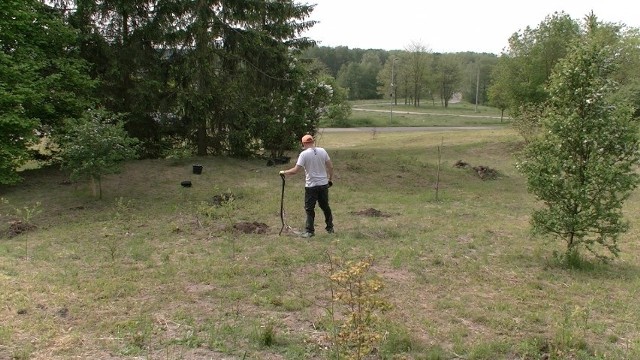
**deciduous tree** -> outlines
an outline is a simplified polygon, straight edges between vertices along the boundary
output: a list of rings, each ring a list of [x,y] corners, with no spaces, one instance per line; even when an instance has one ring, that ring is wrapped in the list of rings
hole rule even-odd
[[[86,74],[86,64],[77,57],[76,34],[71,28],[65,25],[60,14],[37,0],[5,0],[0,3],[0,184],[13,183],[20,180],[16,171],[21,165],[32,158],[32,153],[28,150],[38,142],[38,137],[48,136],[60,128],[66,118],[78,117],[93,101],[90,96],[93,83]]]
[[[567,259],[574,259],[580,248],[586,248],[601,259],[618,255],[617,239],[628,227],[622,216],[622,206],[638,183],[638,175],[635,170],[639,160],[639,143],[638,122],[633,117],[633,109],[625,102],[612,102],[612,94],[616,93],[618,86],[612,78],[620,65],[620,44],[613,44],[599,36],[601,28],[594,15],[587,19],[586,36],[580,41],[575,43],[565,58],[561,59],[550,80],[549,93],[550,97],[540,119],[544,131],[527,146],[519,162],[519,167],[527,177],[529,190],[544,203],[544,207],[534,212],[532,219],[534,229],[544,234],[551,234],[565,242]]]
[[[105,175],[119,173],[124,161],[137,158],[136,146],[139,140],[130,137],[124,129],[121,117],[101,110],[88,111],[82,119],[71,120],[68,126],[69,130],[64,136],[59,137],[58,141],[62,147],[61,155],[63,168],[69,170],[72,180],[89,179],[97,183],[98,195],[102,199],[101,179]]]
[[[424,45],[420,43],[412,43],[407,50],[407,54],[401,60],[402,64],[402,71],[405,72],[404,77],[408,82],[406,90],[415,107],[419,106],[421,100],[425,94],[425,91],[428,87],[428,82],[433,75],[429,71],[432,64],[432,58],[429,49]]]
[[[546,89],[546,85],[556,63],[565,56],[571,43],[580,36],[580,28],[579,23],[564,12],[557,12],[545,18],[536,28],[528,27],[512,35],[509,39],[509,45],[505,52],[500,56],[494,74],[494,79],[489,91],[491,103],[506,105],[517,129],[526,129],[526,133],[520,133],[528,141],[531,136],[531,130],[538,130],[537,118],[528,117],[534,109],[547,100],[549,95]]]
[[[443,107],[447,108],[450,101],[455,93],[459,92],[461,88],[462,76],[462,71],[460,67],[460,63],[456,56],[451,54],[438,54],[434,63],[434,82],[439,87],[437,87]]]

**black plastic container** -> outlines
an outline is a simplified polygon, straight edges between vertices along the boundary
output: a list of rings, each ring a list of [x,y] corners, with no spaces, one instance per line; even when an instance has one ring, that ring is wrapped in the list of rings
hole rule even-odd
[[[202,173],[203,167],[202,165],[193,165],[193,174],[200,174]]]

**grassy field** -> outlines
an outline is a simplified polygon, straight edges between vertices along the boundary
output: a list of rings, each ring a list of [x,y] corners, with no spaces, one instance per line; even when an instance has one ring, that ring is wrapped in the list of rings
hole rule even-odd
[[[339,121],[333,124],[324,122],[321,126],[346,127],[390,127],[405,126],[428,127],[470,126],[506,125],[510,120],[507,114],[501,114],[500,110],[491,107],[474,105],[466,102],[452,103],[445,109],[440,103],[423,102],[417,107],[400,103],[393,105],[388,101],[378,100],[352,101],[352,114],[347,121]]]
[[[340,359],[334,329],[351,310],[331,299],[336,290],[330,279],[337,267],[372,256],[370,274],[385,284],[377,295],[392,307],[379,314],[382,323],[370,330],[380,337],[368,359],[640,359],[640,261],[638,244],[640,199],[636,193],[624,208],[633,227],[621,240],[621,257],[610,264],[593,263],[580,270],[567,269],[555,262],[554,251],[563,251],[563,244],[529,235],[529,215],[537,204],[527,192],[524,179],[515,171],[513,155],[522,145],[519,137],[507,128],[481,131],[367,132],[324,132],[317,141],[331,154],[337,173],[330,195],[337,233],[324,234],[319,210],[317,236],[303,240],[286,231],[279,237],[281,184],[277,171],[291,165],[267,167],[262,160],[243,161],[212,157],[179,161],[147,160],[128,163],[123,173],[105,178],[102,201],[93,197],[88,183],[70,183],[55,168],[24,172],[25,180],[20,186],[0,188],[2,221],[0,243],[0,359]],[[287,224],[299,230],[303,225],[303,176],[287,178],[284,200]],[[485,166],[497,171],[497,178],[483,181],[472,169],[452,166],[461,159],[472,167]],[[266,233],[245,233],[235,228],[252,224]],[[203,164],[202,175],[192,175],[192,164]],[[193,187],[181,188],[180,181],[190,179]],[[37,228],[23,226],[27,220]]]

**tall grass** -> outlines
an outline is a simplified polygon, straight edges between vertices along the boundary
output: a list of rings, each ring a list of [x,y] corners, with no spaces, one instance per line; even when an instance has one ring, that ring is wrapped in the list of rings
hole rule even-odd
[[[370,255],[374,259],[371,269],[386,285],[380,295],[393,307],[383,315],[381,343],[370,358],[443,359],[635,359],[640,355],[640,304],[636,299],[640,288],[637,218],[640,200],[636,193],[624,208],[633,227],[621,240],[621,257],[614,262],[569,270],[552,256],[563,244],[529,236],[529,213],[538,205],[526,191],[524,179],[515,171],[512,155],[522,144],[511,130],[413,132],[409,133],[323,132],[317,142],[328,150],[337,169],[330,197],[337,234],[319,233],[309,241],[289,233],[279,236],[281,180],[277,171],[290,165],[267,167],[264,161],[206,157],[176,162],[149,160],[128,163],[124,173],[104,179],[104,200],[93,199],[88,183],[66,183],[66,177],[55,169],[26,170],[24,184],[0,188],[3,236],[0,240],[0,358],[33,359],[99,358],[200,359],[329,359],[337,355],[332,339],[330,257],[356,261]],[[287,179],[284,198],[286,223],[299,230],[304,224],[302,176]],[[6,233],[17,208],[31,207],[39,201],[43,210],[29,220],[38,227],[10,238]],[[499,175],[495,180],[481,180],[471,168],[453,167],[458,160],[495,169]],[[242,233],[232,228],[237,222],[257,222],[270,226],[267,234]],[[211,211],[213,197],[223,193],[235,194],[232,206]],[[191,174],[194,162],[205,166],[202,175]],[[440,157],[439,194],[435,199],[436,171]],[[376,209],[380,217],[363,216],[367,209]],[[181,188],[180,181],[190,179],[192,188]]]

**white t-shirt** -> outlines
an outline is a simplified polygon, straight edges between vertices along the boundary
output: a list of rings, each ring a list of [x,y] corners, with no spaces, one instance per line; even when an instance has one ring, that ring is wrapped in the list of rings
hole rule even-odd
[[[305,170],[305,187],[311,187],[323,185],[328,185],[328,176],[326,168],[326,161],[330,160],[328,153],[322,147],[313,147],[304,150],[299,155],[296,165],[303,167]]]

